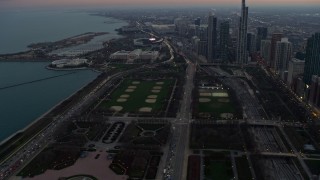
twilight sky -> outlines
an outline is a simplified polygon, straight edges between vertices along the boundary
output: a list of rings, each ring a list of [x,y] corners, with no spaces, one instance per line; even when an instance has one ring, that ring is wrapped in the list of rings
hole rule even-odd
[[[241,0],[0,0],[0,8],[11,7],[37,7],[66,6],[89,6],[112,5],[180,5],[178,4],[186,5],[190,5],[221,4],[225,5],[232,4],[232,5],[241,3]],[[284,5],[284,4],[293,5],[303,4],[304,5],[313,5],[315,4],[320,5],[320,0],[247,0],[247,5],[262,5],[266,4],[275,5],[279,4]]]

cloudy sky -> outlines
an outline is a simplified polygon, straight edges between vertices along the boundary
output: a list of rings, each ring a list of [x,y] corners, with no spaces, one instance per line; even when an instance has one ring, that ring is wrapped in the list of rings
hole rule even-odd
[[[230,4],[234,5],[235,4],[240,4],[241,0],[0,0],[0,7],[4,8],[5,7],[41,7],[64,6],[84,6],[117,5],[181,5],[179,4],[188,5],[223,4],[223,5]],[[300,5],[298,4],[307,5],[311,5],[316,4],[320,5],[320,0],[247,0],[248,5],[261,5],[266,4],[275,5],[279,4],[284,5],[286,4],[291,5]]]

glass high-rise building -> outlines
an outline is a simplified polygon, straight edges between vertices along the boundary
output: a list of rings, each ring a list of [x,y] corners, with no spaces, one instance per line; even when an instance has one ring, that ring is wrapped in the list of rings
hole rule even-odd
[[[292,58],[292,42],[291,44],[288,40],[288,38],[282,38],[281,41],[279,41],[276,43],[275,56],[274,70],[279,73],[283,73],[284,71],[288,70],[288,66],[289,62]]]
[[[247,29],[248,11],[248,7],[246,7],[245,0],[242,0],[242,4],[240,21],[239,28],[238,40],[237,49],[237,64],[244,65],[242,64],[247,64],[248,60],[247,43]]]
[[[320,75],[320,33],[316,33],[309,38],[307,42],[306,53],[305,63],[304,76],[304,82],[309,85],[311,84],[311,80],[313,75]]]
[[[208,19],[208,53],[208,63],[213,63],[214,59],[216,58],[217,44],[217,18],[211,13],[210,12]]]
[[[220,57],[223,63],[224,61],[224,63],[228,62],[229,58],[228,60],[229,43],[230,37],[229,33],[230,31],[230,26],[228,21],[225,21],[220,24]]]
[[[257,27],[257,31],[256,44],[256,50],[259,51],[260,51],[261,47],[261,42],[262,40],[266,40],[268,35],[268,31],[267,27]]]

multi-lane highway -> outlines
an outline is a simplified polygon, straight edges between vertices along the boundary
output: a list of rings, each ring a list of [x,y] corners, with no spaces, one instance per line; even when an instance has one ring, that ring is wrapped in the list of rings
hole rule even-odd
[[[84,108],[96,100],[99,95],[106,91],[105,89],[112,87],[117,79],[132,73],[139,71],[143,69],[143,67],[133,69],[115,74],[109,77],[105,80],[100,83],[89,93],[81,99],[79,99],[77,103],[73,106],[65,110],[57,116],[52,119],[54,119],[50,124],[35,135],[27,142],[16,150],[9,156],[1,162],[0,173],[0,180],[6,179],[14,175],[22,169],[26,165],[49,144],[53,141],[52,137],[57,128],[66,121],[70,119],[73,115],[78,113]]]
[[[194,86],[194,77],[196,70],[196,65],[192,63],[188,60],[186,60],[188,65],[186,69],[186,76],[183,95],[183,98],[180,104],[180,108],[176,119],[173,123],[174,128],[169,150],[165,169],[166,173],[164,175],[164,179],[186,179],[187,160],[189,147],[189,125],[191,121],[191,113],[192,93]]]

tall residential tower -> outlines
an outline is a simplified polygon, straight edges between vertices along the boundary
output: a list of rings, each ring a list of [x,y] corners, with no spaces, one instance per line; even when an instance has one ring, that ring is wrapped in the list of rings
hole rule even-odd
[[[228,63],[229,59],[228,58],[229,45],[230,35],[229,36],[230,29],[229,31],[230,27],[228,26],[230,26],[228,21],[223,21],[220,25],[220,57],[223,63]]]
[[[306,55],[304,73],[304,82],[309,85],[311,84],[311,80],[313,75],[320,75],[320,33],[315,33],[312,37],[308,39],[306,51]]]
[[[214,13],[210,13],[208,19],[208,59],[208,63],[213,63],[214,59],[216,58],[217,46],[217,18],[212,14]]]
[[[238,64],[242,65],[247,64],[248,60],[247,45],[247,31],[248,11],[248,7],[246,7],[245,0],[242,0],[241,14],[239,28],[238,40],[237,49],[237,64]]]

